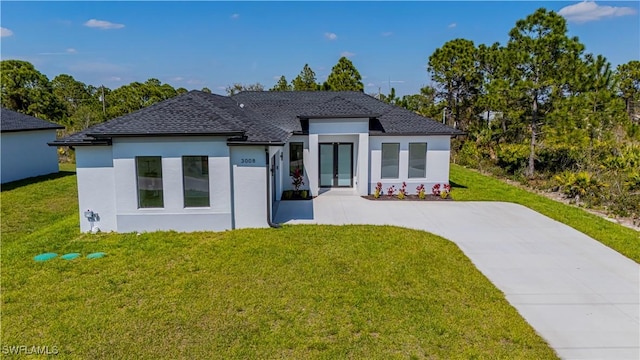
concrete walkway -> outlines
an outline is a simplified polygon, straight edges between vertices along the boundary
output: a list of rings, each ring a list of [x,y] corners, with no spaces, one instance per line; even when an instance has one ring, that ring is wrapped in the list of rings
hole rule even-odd
[[[345,190],[328,192],[311,201],[284,201],[279,204],[275,222],[293,224],[307,223],[318,224],[360,224],[393,225],[431,232],[455,242],[485,276],[489,279],[505,294],[507,299],[563,359],[640,359],[640,266],[634,262],[580,232],[520,205],[494,202],[441,202],[369,201]],[[640,236],[630,241],[640,241]]]

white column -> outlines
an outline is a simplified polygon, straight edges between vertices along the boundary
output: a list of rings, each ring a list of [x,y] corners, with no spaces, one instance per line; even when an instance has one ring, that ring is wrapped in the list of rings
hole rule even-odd
[[[304,157],[303,159],[308,177],[310,191],[312,196],[317,196],[319,192],[318,176],[319,166],[318,162],[319,156],[318,134],[309,134],[309,146],[308,153],[306,150],[304,153]]]
[[[369,171],[369,135],[366,133],[359,133],[358,150],[358,179],[357,190],[359,195],[363,196],[368,195],[369,189],[370,176]]]

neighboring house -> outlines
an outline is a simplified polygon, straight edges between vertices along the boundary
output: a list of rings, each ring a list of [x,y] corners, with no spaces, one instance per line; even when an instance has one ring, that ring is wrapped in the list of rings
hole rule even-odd
[[[0,117],[0,137],[1,183],[5,183],[31,177],[59,172],[57,151],[46,144],[56,139],[56,130],[65,127],[30,116],[19,113],[5,108],[1,108]]]
[[[164,230],[191,231],[271,226],[274,206],[285,190],[292,189],[291,176],[296,167],[304,172],[304,187],[315,197],[325,188],[338,187],[351,188],[361,196],[371,193],[379,181],[386,187],[406,182],[408,191],[423,183],[429,190],[435,183],[448,183],[450,138],[462,132],[406,110],[382,102],[361,92],[243,92],[230,97],[192,91],[51,143],[58,146],[73,146],[76,150],[77,174],[82,231],[97,230],[122,232]]]

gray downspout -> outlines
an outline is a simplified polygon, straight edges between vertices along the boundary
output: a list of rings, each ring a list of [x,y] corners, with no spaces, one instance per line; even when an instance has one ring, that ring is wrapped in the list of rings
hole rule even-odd
[[[266,190],[267,204],[267,222],[270,227],[275,228],[280,228],[280,225],[272,222],[271,217],[271,198],[270,194],[271,190],[269,185],[270,183],[270,168],[271,168],[269,152],[269,147],[266,147],[265,151],[266,153],[266,186],[267,192]]]

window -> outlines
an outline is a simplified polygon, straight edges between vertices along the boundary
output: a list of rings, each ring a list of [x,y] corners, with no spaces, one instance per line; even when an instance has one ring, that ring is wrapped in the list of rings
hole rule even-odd
[[[303,173],[303,144],[302,142],[292,142],[289,149],[290,161],[290,174],[292,177],[296,169],[300,169]]]
[[[427,143],[409,143],[409,155],[408,178],[426,178],[426,159]]]
[[[138,208],[160,208],[164,207],[163,200],[162,161],[161,157],[157,156],[144,156],[140,157],[136,157],[136,170],[138,194]]]
[[[184,202],[184,207],[206,207],[210,206],[209,183],[208,156],[182,156],[183,176]]]
[[[383,178],[399,178],[399,151],[400,143],[382,143],[382,153],[381,176]]]

